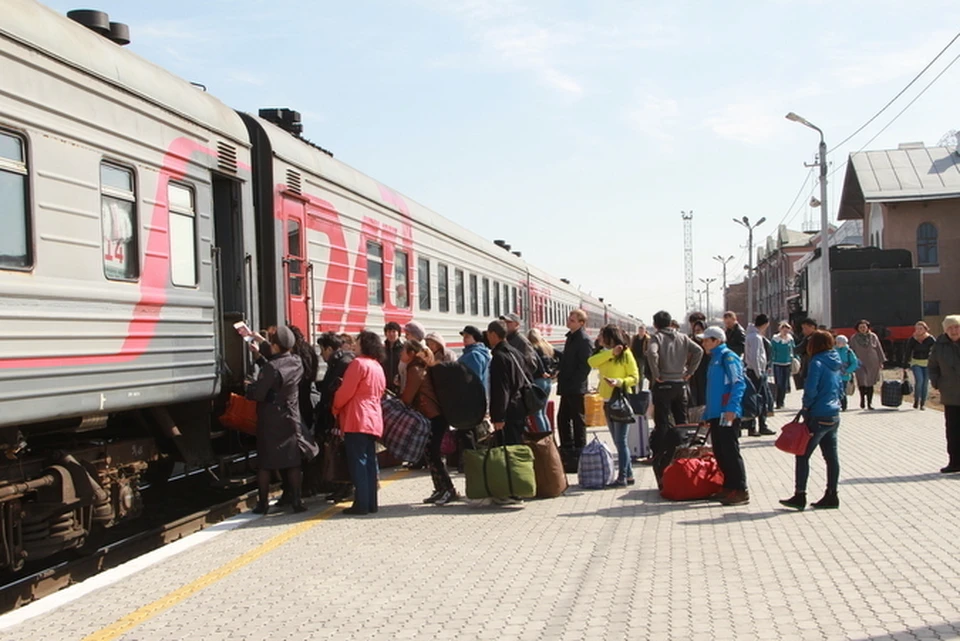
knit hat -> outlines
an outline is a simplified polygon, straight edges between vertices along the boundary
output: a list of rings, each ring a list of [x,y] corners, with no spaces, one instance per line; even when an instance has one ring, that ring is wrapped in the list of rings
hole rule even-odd
[[[286,325],[281,325],[277,327],[275,335],[275,343],[284,349],[290,349],[294,346],[296,341],[295,336],[291,330]]]
[[[846,336],[842,335],[838,335],[836,338],[836,345],[839,346],[843,346],[848,344],[848,340]]]
[[[945,332],[949,327],[956,326],[960,325],[960,315],[949,315],[944,318],[942,325]]]
[[[422,324],[415,321],[409,321],[404,327],[404,332],[405,332],[418,341],[422,342],[425,338],[426,331]]]
[[[443,348],[445,349],[445,342],[443,338],[439,333],[435,332],[429,332],[424,338],[424,340],[431,340],[439,344]]]

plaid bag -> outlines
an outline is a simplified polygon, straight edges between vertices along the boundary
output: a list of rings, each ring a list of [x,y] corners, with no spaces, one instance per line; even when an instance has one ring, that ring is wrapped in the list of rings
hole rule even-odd
[[[391,396],[385,396],[381,402],[384,426],[381,440],[387,450],[402,461],[415,462],[422,458],[431,434],[431,423],[425,416],[403,404],[398,398]]]
[[[578,484],[585,489],[600,489],[613,483],[617,477],[617,472],[613,456],[608,447],[595,436],[593,441],[584,447],[580,454],[578,469]]]

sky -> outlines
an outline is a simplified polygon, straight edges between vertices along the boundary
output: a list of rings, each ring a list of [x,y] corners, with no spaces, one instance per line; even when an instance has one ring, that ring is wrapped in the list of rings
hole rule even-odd
[[[957,34],[953,1],[685,0],[363,0],[226,0],[186,1],[98,0],[83,7],[108,11],[112,20],[130,24],[133,51],[186,79],[204,84],[209,92],[236,109],[255,113],[259,107],[289,107],[302,112],[305,137],[333,151],[336,157],[451,220],[491,240],[505,238],[526,260],[649,322],[656,310],[684,313],[683,211],[693,211],[694,280],[713,278],[710,302],[719,311],[721,264],[712,257],[734,255],[728,270],[729,283],[744,278],[747,232],[731,218],[768,219],[754,234],[757,245],[782,222],[797,230],[819,227],[819,212],[806,204],[820,188],[803,163],[813,163],[819,141],[817,133],[783,117],[792,110],[822,128],[829,148],[828,202],[831,219],[835,217],[848,155],[861,149],[885,149],[916,140],[932,146],[960,124],[952,110],[960,101],[960,64],[952,66],[895,121],[894,117],[960,54],[959,40],[899,100],[858,135],[835,149],[911,81]],[[45,1],[60,13],[79,6],[74,2]]]

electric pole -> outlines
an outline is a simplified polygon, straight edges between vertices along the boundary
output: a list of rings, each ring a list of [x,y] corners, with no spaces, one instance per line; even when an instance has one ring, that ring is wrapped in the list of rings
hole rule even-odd
[[[695,304],[694,291],[693,256],[692,223],[693,215],[693,211],[681,211],[684,228],[684,257],[685,279],[685,303],[688,313],[693,310]]]
[[[727,299],[727,263],[734,259],[734,256],[730,256],[725,258],[719,255],[712,257],[722,264],[722,285],[723,303],[724,311],[728,310]]]

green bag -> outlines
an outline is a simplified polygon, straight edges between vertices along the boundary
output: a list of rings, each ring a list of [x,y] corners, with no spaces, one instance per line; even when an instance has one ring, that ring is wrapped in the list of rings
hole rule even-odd
[[[532,498],[536,496],[536,482],[533,451],[526,445],[511,445],[509,446],[498,446],[477,450],[464,450],[463,455],[463,462],[466,481],[466,494],[469,499],[514,497],[523,498]]]

